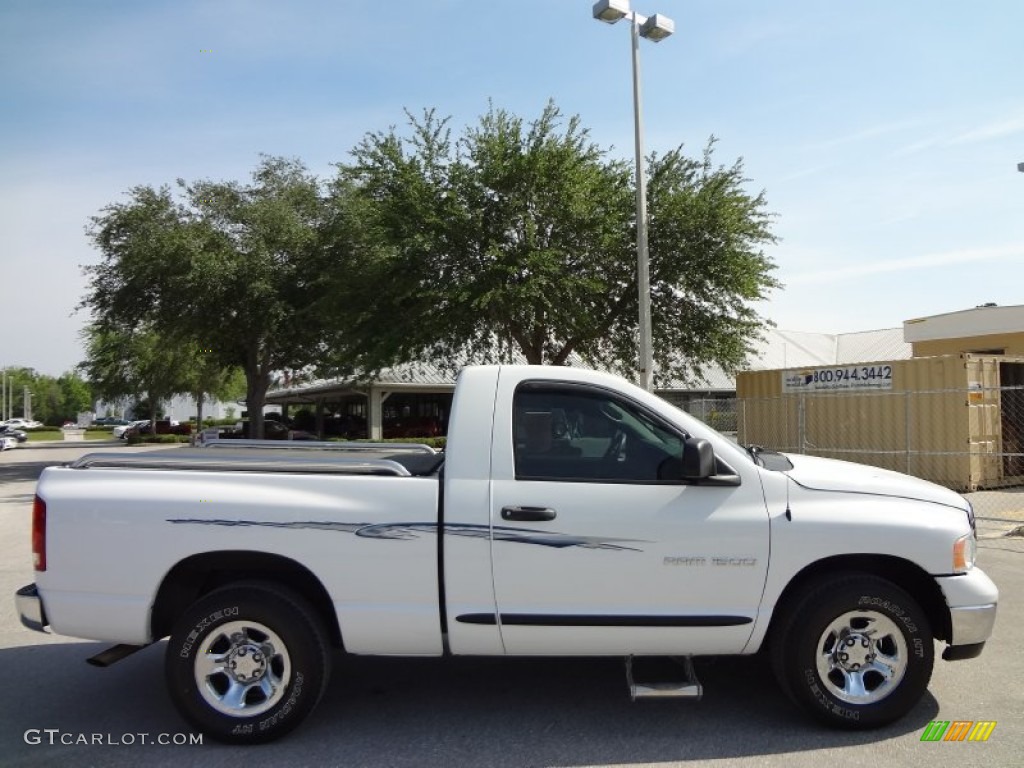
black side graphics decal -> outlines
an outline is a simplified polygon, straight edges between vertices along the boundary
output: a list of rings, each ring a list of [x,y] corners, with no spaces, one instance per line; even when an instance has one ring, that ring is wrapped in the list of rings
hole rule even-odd
[[[645,543],[639,540],[578,536],[555,532],[498,526],[459,524],[444,524],[444,534],[485,539],[493,537],[495,541],[529,544],[555,548],[574,548],[626,551],[643,551],[637,547],[625,546],[625,544]],[[381,524],[359,523],[341,523],[326,521],[301,521],[285,522],[194,518],[190,519],[167,519],[168,523],[177,524],[240,527],[265,527],[287,529],[306,529],[347,532],[366,538],[402,540],[420,539],[421,534],[437,534],[437,523],[399,523]]]

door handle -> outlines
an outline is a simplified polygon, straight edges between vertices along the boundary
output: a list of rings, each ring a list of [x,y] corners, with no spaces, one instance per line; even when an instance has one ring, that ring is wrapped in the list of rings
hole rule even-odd
[[[501,518],[508,521],[519,521],[532,522],[549,521],[555,519],[556,515],[555,510],[549,508],[535,507],[510,506],[501,508]]]

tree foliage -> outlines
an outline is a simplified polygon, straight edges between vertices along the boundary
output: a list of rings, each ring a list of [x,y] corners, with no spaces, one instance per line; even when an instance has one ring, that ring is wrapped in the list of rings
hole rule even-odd
[[[377,244],[355,275],[364,287],[343,309],[350,333],[346,355],[368,367],[419,357],[451,361],[502,358],[515,348],[531,363],[563,364],[573,352],[588,362],[628,374],[636,371],[638,309],[635,249],[635,195],[632,168],[593,143],[577,117],[566,119],[552,103],[531,123],[494,107],[454,141],[447,122],[429,110],[419,117],[409,115],[407,132],[390,131],[368,134],[353,151],[353,161],[340,167],[334,190],[337,210],[360,210],[365,241]],[[739,160],[730,167],[714,165],[712,138],[699,160],[686,157],[681,148],[650,159],[649,206],[653,317],[657,379],[692,378],[711,362],[731,369],[739,366],[763,322],[750,305],[777,284],[771,276],[773,265],[760,248],[774,241],[763,195],[749,195]]]
[[[262,406],[275,374],[372,372],[387,365],[425,359],[454,368],[466,362],[509,360],[516,351],[531,363],[563,364],[574,358],[628,375],[637,371],[637,298],[633,167],[595,144],[576,116],[567,118],[551,103],[531,122],[494,107],[457,137],[434,111],[408,117],[407,127],[366,134],[325,190],[299,161],[263,156],[249,183],[178,180],[177,189],[140,186],[93,218],[88,234],[103,258],[87,270],[90,286],[82,305],[91,310],[96,328],[159,348],[192,378],[172,385],[176,392],[210,392],[232,366],[242,369],[254,434],[262,434]],[[681,148],[649,159],[649,230],[656,381],[696,378],[712,362],[731,370],[740,365],[763,323],[751,306],[777,284],[762,248],[774,240],[763,194],[749,194],[741,163],[716,165],[713,138],[698,158],[688,157]],[[104,338],[98,338],[96,381],[104,391],[131,386],[163,397],[170,385],[114,365]]]
[[[75,420],[78,413],[90,410],[93,396],[89,384],[74,372],[67,372],[58,377],[41,374],[29,367],[10,367],[4,369],[6,373],[6,391],[10,393],[11,412],[8,417],[26,417],[24,392],[26,388],[30,394],[30,414],[32,418],[49,425],[60,425],[69,420]]]
[[[236,182],[178,181],[179,199],[167,188],[136,187],[127,202],[107,206],[93,221],[88,233],[104,259],[87,270],[91,283],[83,304],[106,326],[133,330],[148,329],[177,346],[202,350],[209,365],[207,374],[237,366],[246,376],[246,398],[255,435],[262,434],[262,410],[274,370],[308,366],[322,357],[324,329],[314,308],[320,286],[314,262],[319,253],[322,200],[319,183],[298,161],[263,156],[248,186]]]
[[[175,395],[190,391],[190,365],[194,359],[192,350],[181,343],[170,343],[159,333],[148,326],[118,327],[93,323],[84,332],[87,359],[79,366],[92,383],[96,392],[106,401],[129,397],[138,403],[145,392],[151,420],[155,420],[162,402]]]

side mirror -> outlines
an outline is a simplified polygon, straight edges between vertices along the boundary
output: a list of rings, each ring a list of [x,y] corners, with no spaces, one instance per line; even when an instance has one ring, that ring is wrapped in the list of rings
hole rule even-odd
[[[687,480],[703,480],[716,475],[716,462],[712,444],[707,440],[695,438],[687,438],[684,443],[682,458],[682,479]]]

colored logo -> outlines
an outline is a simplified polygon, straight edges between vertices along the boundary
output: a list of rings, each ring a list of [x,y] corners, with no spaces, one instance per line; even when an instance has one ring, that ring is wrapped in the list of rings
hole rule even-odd
[[[996,727],[996,721],[931,721],[925,729],[921,737],[921,741],[937,742],[938,741],[956,742],[971,741],[987,741]]]

